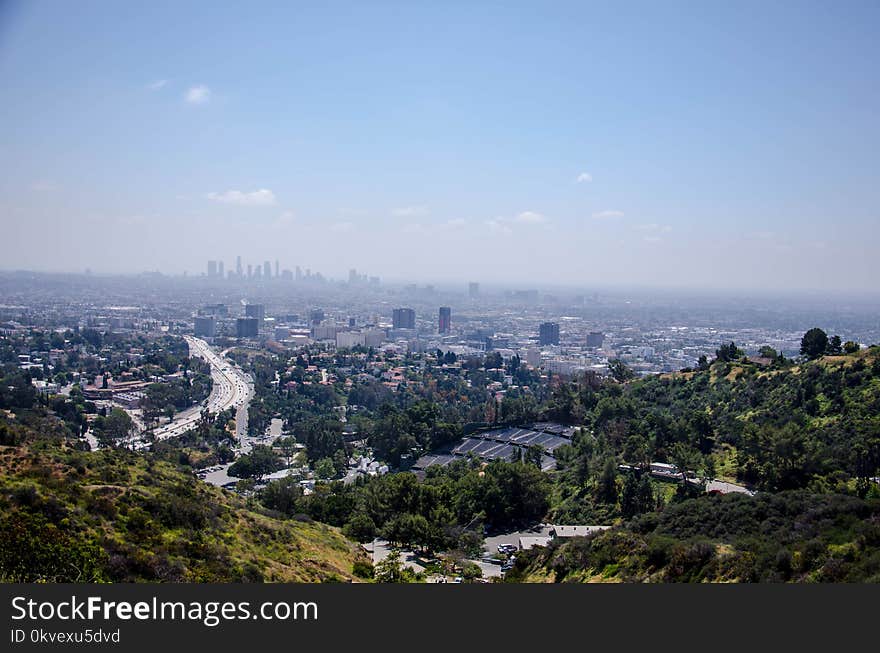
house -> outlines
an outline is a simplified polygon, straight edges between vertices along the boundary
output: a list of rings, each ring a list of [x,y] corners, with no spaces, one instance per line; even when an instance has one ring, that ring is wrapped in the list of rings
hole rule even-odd
[[[591,535],[611,528],[609,525],[553,525],[550,530],[550,536],[554,538],[565,538]]]
[[[680,477],[680,473],[676,465],[658,462],[650,462],[650,472],[652,475],[664,478]]]
[[[547,546],[552,539],[550,536],[524,536],[519,538],[518,545],[519,550],[523,551],[528,550],[536,546]]]

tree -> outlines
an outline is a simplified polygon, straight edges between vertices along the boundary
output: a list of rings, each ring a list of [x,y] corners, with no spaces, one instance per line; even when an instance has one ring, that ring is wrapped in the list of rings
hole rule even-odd
[[[830,338],[828,345],[827,353],[830,355],[838,355],[842,353],[842,346],[841,339],[839,335],[835,335]]]
[[[670,458],[673,463],[678,469],[682,483],[684,483],[687,476],[687,472],[692,470],[701,462],[699,454],[690,446],[683,443],[677,442],[670,447]]]
[[[361,543],[371,542],[376,537],[377,529],[375,522],[370,516],[364,513],[357,513],[347,522],[343,528],[344,534],[351,539]]]
[[[761,357],[767,358],[773,360],[777,359],[778,353],[772,346],[765,345],[760,348],[759,352]]]
[[[131,437],[134,433],[136,428],[131,418],[124,410],[117,408],[113,408],[105,418],[96,421],[96,436],[100,443],[105,446],[115,446]]]
[[[598,490],[598,497],[601,502],[611,505],[616,504],[618,495],[617,486],[617,468],[614,459],[609,458],[604,465],[603,470],[599,479]]]
[[[636,375],[634,371],[630,368],[620,359],[613,359],[608,362],[608,370],[612,377],[619,383],[624,383],[629,380],[633,379]]]
[[[812,328],[805,333],[801,341],[800,353],[810,359],[814,359],[825,354],[828,348],[829,340],[826,332],[819,328]]]
[[[252,449],[250,453],[242,456],[228,468],[228,475],[239,478],[249,478],[258,479],[267,474],[277,470],[280,466],[280,461],[274,452],[270,447],[263,445],[255,445]]]
[[[853,341],[846,341],[843,345],[843,349],[845,353],[850,354],[857,353],[860,349],[860,345]]]
[[[709,363],[706,355],[701,355],[698,360],[698,369],[701,371],[705,371],[709,369]]]
[[[296,451],[296,442],[294,437],[290,436],[277,438],[274,442],[275,446],[279,447],[286,460],[287,467],[289,467],[291,462],[292,457]]]
[[[739,359],[743,355],[742,351],[738,348],[732,340],[729,344],[722,344],[720,348],[716,352],[716,360],[723,362],[730,362]]]
[[[401,562],[399,551],[393,550],[386,558],[375,565],[374,570],[374,576],[376,581],[382,583],[404,583],[409,582],[412,578],[412,572],[404,567]]]
[[[326,457],[319,460],[315,465],[315,472],[318,477],[322,479],[329,479],[336,475],[336,468],[333,459],[329,457]]]

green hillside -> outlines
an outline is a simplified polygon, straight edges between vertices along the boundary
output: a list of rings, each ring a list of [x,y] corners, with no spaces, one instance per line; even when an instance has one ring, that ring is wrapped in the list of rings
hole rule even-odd
[[[521,554],[507,580],[540,582],[655,581],[880,581],[880,486],[877,481],[880,464],[880,349],[874,347],[847,355],[827,356],[798,364],[784,360],[756,363],[738,354],[692,371],[655,377],[571,395],[585,406],[592,434],[577,439],[571,451],[563,452],[552,517],[556,523],[611,523],[616,527],[592,538],[577,538]],[[748,485],[757,495],[706,496],[700,484],[650,479],[645,472],[616,473],[619,461],[637,466],[649,460],[663,460],[695,472],[695,478],[717,478]]]
[[[304,582],[352,581],[355,561],[365,562],[362,552],[335,529],[309,520],[282,520],[246,504],[243,499],[201,482],[171,464],[122,450],[78,451],[69,446],[55,417],[33,413],[19,420],[8,413],[1,420],[0,459],[0,580],[7,582],[100,582],[104,581],[215,582],[300,581]]]

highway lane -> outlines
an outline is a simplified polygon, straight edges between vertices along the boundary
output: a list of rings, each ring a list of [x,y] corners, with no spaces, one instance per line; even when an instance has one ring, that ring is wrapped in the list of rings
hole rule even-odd
[[[184,336],[188,344],[190,355],[205,359],[210,364],[213,383],[212,392],[206,401],[177,414],[171,422],[154,429],[153,433],[156,440],[160,440],[178,436],[195,427],[204,408],[215,414],[231,408],[236,410],[236,435],[240,442],[247,428],[247,407],[253,395],[253,386],[251,378],[236,365],[222,357],[209,346],[204,340],[190,336]]]

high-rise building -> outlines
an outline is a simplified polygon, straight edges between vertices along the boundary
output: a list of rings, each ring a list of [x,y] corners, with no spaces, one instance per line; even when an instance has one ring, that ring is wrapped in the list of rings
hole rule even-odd
[[[559,345],[559,324],[552,322],[545,322],[540,325],[539,330],[539,343],[541,346],[550,345]]]
[[[207,263],[207,275],[209,278],[213,278],[217,276],[217,260],[209,260]]]
[[[277,258],[275,261],[275,276],[277,279],[280,275],[279,266],[279,262]]]
[[[242,277],[243,273],[241,256],[239,255],[236,260],[236,275],[240,278]]]
[[[247,304],[245,307],[245,316],[248,317],[257,319],[261,326],[265,316],[265,306],[262,304]]]
[[[415,311],[410,308],[397,308],[393,310],[393,329],[415,329]]]
[[[479,296],[480,284],[477,282],[470,282],[468,288],[469,297],[474,298]]]
[[[253,277],[253,268],[252,264],[248,264],[247,267],[247,278],[250,279]]]
[[[600,332],[591,332],[587,335],[586,342],[586,346],[592,348],[602,348],[604,341],[604,333]]]
[[[451,329],[451,307],[440,307],[439,311],[438,332],[441,334],[448,334]]]
[[[224,263],[221,259],[217,264],[217,276],[222,279],[225,276],[224,271]]]
[[[302,280],[302,271],[300,267],[301,266],[296,266],[295,269],[295,280],[298,282]]]
[[[357,270],[353,268],[349,270],[349,284],[353,285],[357,282],[358,278]]]
[[[263,270],[263,276],[267,279],[271,278],[271,265],[269,261],[267,260],[268,261],[264,261]]]
[[[323,309],[312,309],[309,315],[310,325],[318,325],[324,320],[325,316]]]
[[[239,338],[254,338],[258,336],[259,330],[259,320],[254,317],[239,317],[236,321],[236,336]]]
[[[198,316],[194,318],[194,335],[197,337],[214,337],[216,332],[215,319],[213,316]]]

